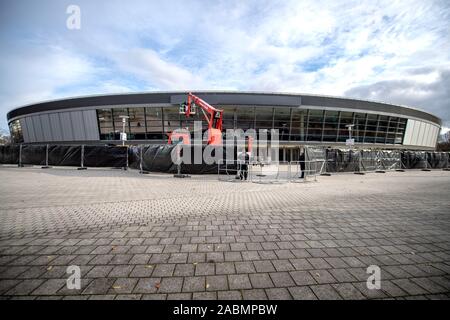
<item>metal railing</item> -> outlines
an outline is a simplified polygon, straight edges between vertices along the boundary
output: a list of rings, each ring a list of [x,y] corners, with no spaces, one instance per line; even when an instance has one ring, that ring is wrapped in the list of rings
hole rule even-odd
[[[250,181],[256,183],[287,183],[290,179],[290,173],[289,162],[268,162],[256,161],[249,163],[249,171]]]
[[[245,162],[242,160],[232,160],[220,159],[218,162],[218,180],[220,181],[235,182],[239,182],[246,181],[245,176],[244,178]],[[247,174],[248,175],[248,170]]]
[[[313,160],[291,161],[290,164],[290,182],[306,182],[312,180],[317,182],[317,176],[323,174],[326,168],[326,160],[319,159]]]

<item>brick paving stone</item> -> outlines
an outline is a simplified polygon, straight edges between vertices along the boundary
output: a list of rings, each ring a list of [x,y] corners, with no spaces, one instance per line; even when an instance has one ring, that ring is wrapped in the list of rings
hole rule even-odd
[[[257,273],[255,274],[250,274],[249,276],[251,284],[253,288],[270,288],[274,287],[274,285],[268,273]]]
[[[93,280],[82,293],[83,294],[104,294],[108,293],[109,290],[116,279],[112,278],[99,278]]]
[[[158,292],[163,293],[174,293],[181,292],[183,283],[183,278],[181,277],[171,277],[169,278],[163,278],[161,282],[160,287]]]
[[[277,271],[291,271],[296,270],[289,260],[275,260],[271,261]]]
[[[314,285],[310,287],[311,289],[318,298],[320,300],[342,300],[341,296],[338,293],[331,285],[327,284],[322,284],[324,285]]]
[[[142,300],[166,300],[167,296],[167,294],[142,294],[141,299]],[[184,298],[179,300],[185,300],[185,297],[182,297]],[[186,299],[188,299],[191,297],[189,296],[190,297]],[[172,299],[175,300],[177,299]],[[179,293],[178,295],[180,295]]]
[[[231,290],[248,289],[252,288],[248,275],[244,274],[238,274],[236,275],[228,275],[228,280],[229,286]]]
[[[35,295],[55,295],[62,287],[66,285],[66,279],[48,279],[37,288],[30,294]]]
[[[217,293],[215,292],[197,292],[193,293],[193,300],[217,300]]]
[[[256,270],[252,262],[237,262],[235,263],[236,273],[252,273],[256,272]]]
[[[270,273],[270,276],[273,282],[275,287],[287,287],[294,286],[295,284],[292,278],[288,272],[273,272],[275,273]]]
[[[111,271],[108,275],[108,277],[114,277],[118,278],[123,277],[128,277],[128,276],[131,272],[133,270],[134,266],[130,265],[120,265],[122,266],[117,266],[113,267]]]
[[[271,289],[266,289],[265,291],[267,296],[269,300],[292,300],[292,297],[288,290],[285,288],[273,288]]]
[[[167,295],[167,300],[188,300],[192,299],[192,293],[172,293]]]
[[[133,290],[135,286],[138,281],[138,279],[134,278],[117,278],[112,285],[110,291],[109,289],[109,293],[114,294],[120,294],[131,293]]]
[[[241,291],[220,291],[216,294],[218,294],[218,300],[242,300],[242,296],[240,292]]]
[[[313,292],[310,288],[306,286],[301,286],[303,287],[292,287],[288,288],[289,291],[293,298],[293,299],[298,300],[317,300],[317,298]]]
[[[183,292],[196,292],[205,291],[206,287],[206,280],[204,276],[199,276],[201,277],[186,277],[184,278],[183,289],[182,287]]]
[[[10,289],[15,286],[22,281],[20,280],[7,279],[5,280],[0,280],[0,295],[3,294]]]
[[[242,261],[242,257],[240,252],[231,251],[229,252],[225,252],[224,255],[224,260],[227,261]]]
[[[103,278],[107,276],[111,271],[113,268],[113,266],[95,266],[87,273],[86,277],[91,278]]]
[[[308,272],[304,271],[291,271],[290,274],[294,281],[298,286],[309,285],[316,284],[316,282],[314,279]]]
[[[397,280],[392,280],[392,282],[410,295],[416,295],[425,294],[429,293],[426,290],[419,286],[411,280],[409,279],[395,279]]]
[[[337,280],[337,282],[356,282],[357,280],[354,276],[349,273],[346,269],[329,269],[328,271],[332,276],[333,278]]]
[[[406,296],[407,294],[404,290],[400,289],[401,288],[388,280],[383,280],[381,284],[381,289],[384,293],[390,297],[397,297]]]
[[[264,290],[262,289],[252,289],[250,290],[242,290],[243,299],[246,300],[266,300],[268,299],[266,294]]]
[[[339,294],[343,299],[356,300],[366,299],[365,298],[364,296],[353,284],[349,283],[337,283],[339,284],[334,284],[332,285],[333,287]]]
[[[314,269],[312,265],[308,262],[308,260],[304,258],[299,258],[301,259],[290,259],[290,261],[292,264],[295,270],[300,270],[298,271]]]
[[[215,276],[207,276],[206,279],[206,284],[205,286],[207,291],[209,291],[228,290],[228,283],[227,276],[223,275],[219,275]]]
[[[390,297],[381,289],[368,289],[367,287],[367,283],[365,282],[355,282],[357,283],[351,283],[368,299],[378,299]],[[383,287],[383,285],[380,286]]]
[[[174,274],[172,275],[177,276],[193,276],[194,274],[195,269],[195,265],[191,264],[176,264],[175,267]]]
[[[257,272],[264,272],[264,273],[268,272],[272,272],[276,271],[271,261],[267,261],[265,260],[263,261],[254,261],[253,263]]]
[[[213,275],[215,274],[215,264],[213,263],[198,263],[195,267],[195,274],[196,276]]]
[[[140,278],[137,283],[133,290],[133,293],[141,293],[145,294],[146,293],[156,293],[161,284],[161,278]]]
[[[31,279],[33,280],[26,279],[28,280],[24,280],[16,285],[6,292],[6,295],[28,295],[38,287],[44,282],[44,280],[36,279]]]
[[[408,299],[450,299],[450,237],[447,231],[450,224],[448,193],[450,174],[439,170],[430,172],[410,171],[407,175],[390,172],[383,175],[345,176],[346,193],[342,192],[342,176],[335,174],[305,188],[305,184],[226,184],[208,176],[198,176],[184,181],[169,179],[163,174],[151,175],[151,179],[144,179],[133,170],[123,172],[101,169],[84,173],[55,167],[44,173],[33,168],[14,169],[0,166],[0,204],[0,298],[56,299],[101,298],[127,299],[223,297],[228,295],[237,299],[290,297],[298,299],[332,298],[334,293],[345,299]],[[81,266],[82,290],[68,290],[65,284],[67,265]],[[381,266],[382,287],[379,291],[366,288],[367,268],[371,263]],[[116,280],[123,291],[109,294]],[[125,187],[118,191],[110,185],[118,182]],[[10,195],[14,192],[24,196],[23,202]],[[260,284],[268,277],[265,285]],[[185,192],[194,189],[199,192]]]
[[[334,277],[326,270],[310,270],[312,271],[308,271],[318,284],[333,283],[337,282],[336,281]]]

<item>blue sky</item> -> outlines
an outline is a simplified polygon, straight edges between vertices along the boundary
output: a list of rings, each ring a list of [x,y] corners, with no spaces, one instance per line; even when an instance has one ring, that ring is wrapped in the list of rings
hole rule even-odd
[[[0,128],[7,128],[6,113],[14,107],[40,101],[72,96],[139,91],[209,89],[294,92],[346,96],[404,104],[426,110],[442,117],[445,127],[450,127],[450,1],[305,1],[293,0],[267,1],[261,0],[185,1],[97,1],[48,1],[1,0],[0,6]],[[70,30],[66,27],[67,7],[73,3],[81,8],[81,30]]]

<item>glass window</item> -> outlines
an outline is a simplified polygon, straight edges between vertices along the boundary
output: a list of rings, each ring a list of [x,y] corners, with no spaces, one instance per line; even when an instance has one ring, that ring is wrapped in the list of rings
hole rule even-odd
[[[272,129],[273,125],[273,116],[274,108],[261,107],[257,107],[256,110],[256,129]]]
[[[273,128],[279,130],[279,139],[285,141],[289,140],[290,124],[291,112],[291,108],[285,107],[276,107],[274,110],[274,123]]]
[[[97,117],[99,126],[100,134],[100,139],[103,140],[114,140],[115,138],[115,133],[113,121],[112,110],[110,109],[97,109]]]
[[[11,141],[14,143],[20,143],[24,142],[23,137],[23,135],[21,125],[19,120],[15,120],[9,123],[9,128],[11,137]]]
[[[164,138],[163,134],[162,119],[163,111],[161,107],[146,107],[145,109],[146,127],[146,138],[149,139],[162,139]]]
[[[305,141],[305,136],[307,124],[307,114],[308,110],[306,110],[298,108],[293,108],[292,111],[291,135],[291,140],[296,141]]]
[[[166,107],[168,108],[164,108],[163,112],[164,122],[164,131],[166,134],[171,132],[174,130],[182,128],[180,119],[179,108],[177,107]]]
[[[235,116],[236,108],[234,107],[228,106],[220,108],[223,110],[223,126],[224,130],[229,129],[234,129],[236,126],[235,120]]]
[[[128,113],[128,108],[113,108],[112,110],[114,122],[114,127],[116,132],[123,132],[123,116],[129,116]],[[127,120],[126,119],[125,126],[125,132],[130,133],[129,125],[129,121]]]
[[[128,109],[129,117],[128,121],[129,123],[131,133],[130,135],[130,139],[137,139],[139,140],[146,139],[146,130],[145,126],[146,126],[144,109],[143,107],[141,108],[130,108]]]
[[[254,128],[255,114],[255,108],[253,107],[241,107],[236,110],[237,124],[237,128],[239,129],[243,129],[244,131],[250,128]]]

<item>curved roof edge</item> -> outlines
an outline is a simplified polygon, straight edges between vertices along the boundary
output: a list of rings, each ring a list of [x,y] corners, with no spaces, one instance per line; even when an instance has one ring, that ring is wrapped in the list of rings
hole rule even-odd
[[[104,94],[73,97],[44,101],[26,105],[10,110],[7,114],[7,120],[23,115],[39,112],[93,106],[134,104],[157,103],[171,103],[171,97],[175,95],[187,94],[188,92],[192,92],[207,99],[213,96],[215,101],[211,101],[211,104],[221,104],[221,98],[229,97],[224,104],[267,104],[260,98],[274,97],[269,101],[271,105],[275,104],[273,98],[280,97],[286,97],[299,98],[302,105],[356,109],[393,113],[420,118],[442,125],[441,119],[433,114],[418,108],[377,101],[326,95],[280,92],[240,91],[206,90],[193,90],[191,91],[167,91],[137,92],[110,94]],[[245,96],[252,99],[246,99],[245,103],[240,102],[239,99],[230,102],[230,97],[239,98]],[[299,105],[293,102],[286,102],[282,105]]]

